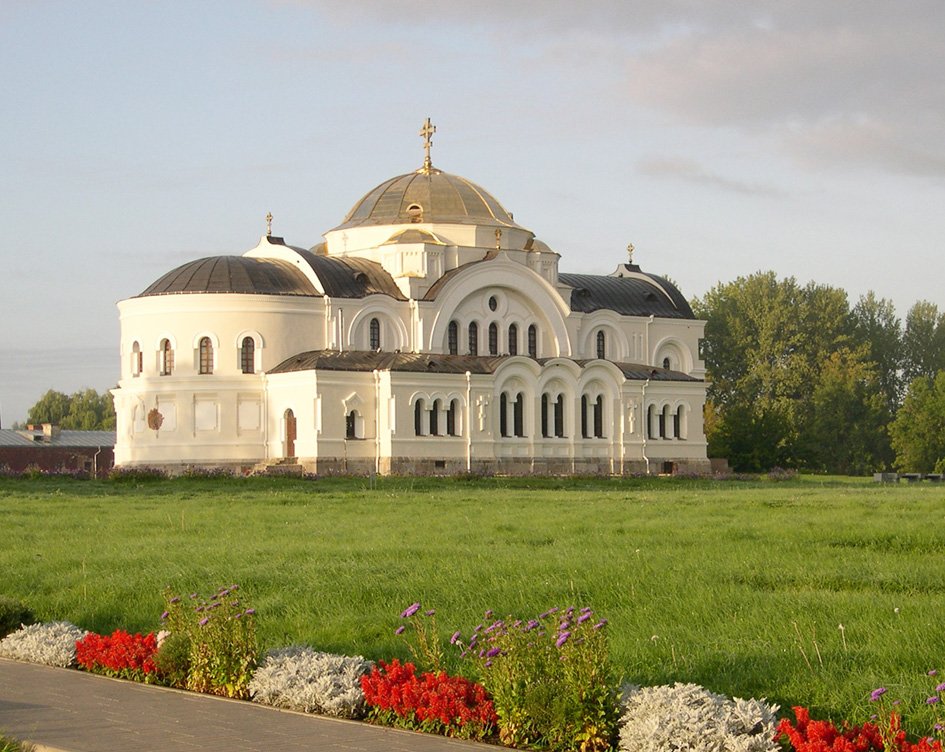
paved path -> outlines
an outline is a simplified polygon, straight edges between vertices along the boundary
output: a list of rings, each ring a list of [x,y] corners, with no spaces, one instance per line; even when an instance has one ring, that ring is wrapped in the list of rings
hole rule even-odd
[[[74,670],[48,667],[0,659],[0,733],[32,742],[48,752],[206,752],[254,750],[352,752],[485,752],[496,747],[335,719],[279,710],[259,705],[106,678]]]

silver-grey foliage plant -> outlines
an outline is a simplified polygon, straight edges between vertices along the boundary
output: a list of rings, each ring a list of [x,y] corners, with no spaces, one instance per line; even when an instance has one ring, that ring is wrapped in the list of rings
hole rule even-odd
[[[68,622],[61,621],[35,624],[21,627],[18,631],[12,633],[0,641],[0,657],[52,666],[67,667],[75,664],[76,654],[75,645],[76,641],[83,638],[88,632]]]
[[[677,684],[643,688],[629,687],[624,690],[619,749],[623,752],[774,752],[779,749],[774,740],[778,706],[757,700],[732,699],[712,693],[697,684]]]
[[[361,676],[369,672],[373,664],[360,656],[352,657],[319,652],[309,647],[292,647],[269,652],[263,662],[255,671],[249,685],[252,700],[259,703],[304,712],[347,718],[358,718],[364,716],[365,702],[360,682]]]

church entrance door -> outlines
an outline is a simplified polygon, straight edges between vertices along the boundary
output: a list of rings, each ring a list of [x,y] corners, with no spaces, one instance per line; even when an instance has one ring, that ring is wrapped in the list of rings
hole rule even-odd
[[[285,445],[285,457],[290,458],[295,457],[296,423],[296,419],[292,410],[288,409],[284,412]]]

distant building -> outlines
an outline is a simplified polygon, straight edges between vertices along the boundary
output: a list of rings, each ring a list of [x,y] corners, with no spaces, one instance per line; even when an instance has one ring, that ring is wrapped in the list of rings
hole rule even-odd
[[[426,158],[421,169],[385,181],[367,193],[321,243],[305,250],[268,234],[243,255],[209,257],[186,263],[153,282],[140,295],[120,302],[121,381],[113,392],[118,420],[116,461],[119,466],[228,467],[243,471],[282,461],[317,473],[614,473],[709,472],[702,416],[706,387],[699,345],[705,327],[673,284],[640,268],[631,257],[608,275],[558,274],[559,255],[522,225],[483,187],[433,167],[429,154],[431,125],[424,126]]]
[[[82,471],[103,478],[114,465],[114,448],[116,437],[115,431],[62,430],[58,426],[47,423],[39,425],[27,425],[25,429],[0,429],[0,468],[19,473],[33,466],[45,472],[70,471]]]

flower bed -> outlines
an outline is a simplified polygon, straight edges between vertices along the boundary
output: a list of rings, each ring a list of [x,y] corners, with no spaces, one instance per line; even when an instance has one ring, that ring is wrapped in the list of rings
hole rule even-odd
[[[447,640],[436,629],[435,612],[414,602],[400,614],[401,622],[393,631],[404,639],[416,662],[403,662],[397,658],[373,664],[363,658],[335,655],[301,646],[272,651],[257,665],[254,610],[241,603],[233,584],[206,598],[194,593],[184,598],[168,592],[162,632],[141,635],[118,629],[109,636],[90,633],[66,621],[26,625],[0,640],[0,656],[54,666],[73,666],[104,675],[247,699],[272,706],[345,718],[367,718],[373,722],[460,738],[496,742],[517,748],[569,752],[677,752],[778,752],[944,752],[945,718],[941,715],[945,688],[934,669],[927,672],[931,687],[921,705],[936,718],[930,736],[910,740],[902,727],[903,703],[881,686],[863,697],[873,712],[870,719],[859,724],[812,719],[806,707],[794,707],[794,720],[777,720],[778,707],[761,700],[730,699],[694,684],[653,687],[626,687],[620,697],[608,656],[607,623],[587,607],[552,608],[532,619],[495,618],[491,612],[465,636],[459,629]],[[467,676],[448,673],[443,667],[449,650],[455,650],[449,665],[461,664]]]

